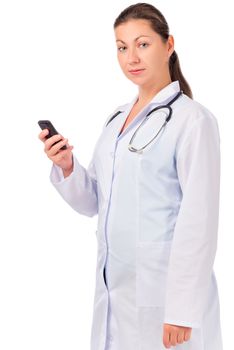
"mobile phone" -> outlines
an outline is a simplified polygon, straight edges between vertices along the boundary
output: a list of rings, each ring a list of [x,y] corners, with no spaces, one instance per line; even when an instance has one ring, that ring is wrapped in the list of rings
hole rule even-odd
[[[57,134],[58,134],[58,132],[53,125],[50,120],[39,120],[38,123],[40,127],[42,130],[47,129],[48,129],[49,133],[50,134],[46,135],[46,139],[47,139]],[[67,148],[67,146],[65,145],[60,148],[62,150],[68,149]],[[52,145],[54,145],[59,142],[62,140],[60,140],[56,142]]]

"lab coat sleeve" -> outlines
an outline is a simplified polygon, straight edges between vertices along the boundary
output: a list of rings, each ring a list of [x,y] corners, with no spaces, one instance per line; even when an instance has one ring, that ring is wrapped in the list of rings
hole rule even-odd
[[[53,163],[52,168],[50,174],[50,180],[51,182],[62,197],[74,210],[83,215],[91,217],[98,214],[98,199],[97,180],[94,161],[95,150],[98,144],[101,139],[107,123],[110,117],[119,110],[121,106],[108,116],[108,117],[102,127],[102,131],[98,139],[97,139],[92,158],[88,166],[87,170],[82,166],[73,153],[73,171],[68,177],[64,178],[62,169],[58,166]]]
[[[220,172],[220,141],[218,125],[216,118],[209,112],[202,112],[193,123],[178,151],[176,162],[178,177],[183,195],[175,227],[171,249],[167,279],[166,292],[164,322],[165,323],[197,328],[201,327],[204,310],[207,300],[208,290],[211,279],[212,270],[216,252],[217,242],[219,206]]]
[[[52,168],[50,174],[50,180],[56,189],[62,197],[74,210],[83,215],[91,217],[98,213],[98,204],[97,187],[97,183],[94,163],[92,158],[87,169],[87,170],[81,165],[73,153],[73,171],[68,177],[64,178],[62,169],[60,167],[53,163]]]

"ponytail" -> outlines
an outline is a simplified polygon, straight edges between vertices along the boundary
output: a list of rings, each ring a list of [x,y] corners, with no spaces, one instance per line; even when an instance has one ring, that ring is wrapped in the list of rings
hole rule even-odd
[[[171,56],[170,55],[169,66],[169,70],[172,82],[178,80],[180,85],[180,87],[184,94],[185,94],[191,98],[193,98],[192,92],[190,87],[188,83],[184,77],[181,70],[180,65],[179,59],[177,54],[175,50]]]

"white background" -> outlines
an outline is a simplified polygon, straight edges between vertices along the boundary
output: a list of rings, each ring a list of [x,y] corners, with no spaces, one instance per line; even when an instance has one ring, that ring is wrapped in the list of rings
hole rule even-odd
[[[41,119],[50,119],[58,130],[74,145],[74,153],[82,164],[87,167],[95,144],[105,120],[117,106],[129,102],[137,94],[137,86],[126,79],[118,65],[113,27],[114,20],[123,9],[135,2],[102,0],[85,2],[68,0],[64,1],[55,0],[23,1],[2,0],[0,4],[0,66],[1,176],[0,279],[0,349],[48,350],[89,349],[95,279],[96,257],[96,233],[97,217],[91,218],[80,215],[64,202],[48,180],[52,162],[45,155],[42,142],[37,138],[40,131],[37,121]],[[222,160],[219,238],[215,266],[220,296],[224,349],[229,349],[233,342],[232,335],[233,297],[234,293],[233,268],[234,227],[233,222],[233,152],[234,148],[233,81],[233,21],[230,1],[162,1],[151,1],[165,16],[175,40],[175,48],[179,57],[183,74],[191,86],[195,99],[211,110],[218,120],[220,131]]]

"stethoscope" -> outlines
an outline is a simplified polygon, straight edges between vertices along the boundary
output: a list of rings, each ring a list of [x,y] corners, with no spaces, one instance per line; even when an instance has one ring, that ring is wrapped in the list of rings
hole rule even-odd
[[[148,113],[142,122],[135,131],[130,139],[128,147],[129,151],[133,152],[142,153],[143,149],[144,149],[151,143],[152,143],[162,129],[168,122],[171,118],[172,114],[172,110],[171,105],[182,95],[183,91],[181,90],[174,98],[165,105],[161,105],[156,107],[149,112]],[[146,123],[152,113],[156,111],[158,111],[161,109],[168,109],[169,111],[169,113],[161,127],[157,133],[147,144],[140,148],[136,148],[132,146],[133,141],[138,133],[140,128]]]

